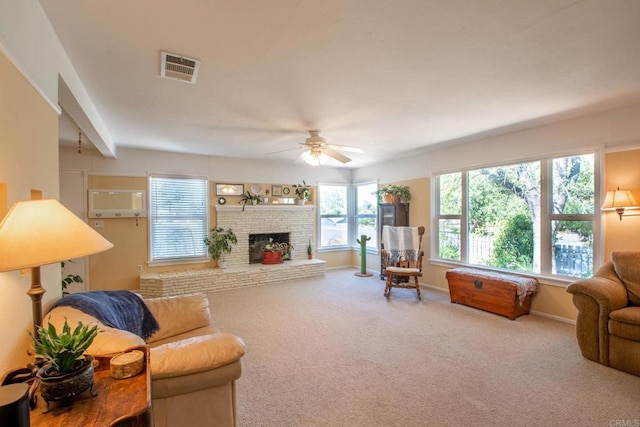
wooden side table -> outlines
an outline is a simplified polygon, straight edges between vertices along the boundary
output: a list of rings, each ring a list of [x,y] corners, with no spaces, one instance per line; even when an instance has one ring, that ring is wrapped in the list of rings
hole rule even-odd
[[[67,405],[60,402],[51,402],[50,409],[46,414],[41,412],[46,408],[46,404],[38,392],[38,401],[36,407],[30,413],[30,426],[54,427],[85,426],[102,427],[110,426],[125,427],[149,427],[153,426],[151,406],[151,389],[149,363],[149,351],[147,345],[134,348],[145,352],[145,366],[142,372],[132,378],[117,380],[112,378],[110,372],[109,357],[97,357],[98,364],[95,368],[95,373],[93,390],[98,396],[92,397],[88,390],[77,396]]]

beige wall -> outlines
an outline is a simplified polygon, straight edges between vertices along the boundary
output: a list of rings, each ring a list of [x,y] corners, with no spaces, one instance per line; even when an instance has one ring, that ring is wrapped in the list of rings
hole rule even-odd
[[[32,195],[41,193],[44,198],[58,198],[58,115],[51,107],[33,88],[5,55],[0,52],[0,181],[2,189],[0,193],[0,212],[4,213],[16,201],[31,199]],[[26,274],[15,272],[0,273],[0,334],[2,341],[0,348],[0,377],[8,370],[22,366],[30,360],[26,352],[31,344],[26,331],[32,329],[31,302],[26,293],[30,285],[30,275],[27,270]],[[41,281],[47,291],[43,300],[45,309],[61,296],[60,265],[52,264],[41,269]]]
[[[639,203],[640,201],[640,150],[635,150],[610,153],[606,155],[605,164],[606,168],[604,190],[613,190],[619,187],[623,189],[630,189]],[[626,213],[639,216],[623,216],[622,222],[614,211],[605,213],[605,260],[610,259],[611,252],[622,250],[640,250],[640,214],[640,210],[631,210]]]

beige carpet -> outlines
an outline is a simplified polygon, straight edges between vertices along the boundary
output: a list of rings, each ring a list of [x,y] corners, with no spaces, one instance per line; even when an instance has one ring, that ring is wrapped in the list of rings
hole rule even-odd
[[[355,269],[329,271],[324,279],[314,279],[211,293],[210,298],[214,320],[221,329],[242,336],[249,348],[243,359],[243,374],[237,383],[239,425],[243,427],[264,426],[601,426],[640,425],[640,378],[585,360],[580,354],[574,335],[574,326],[533,315],[520,317],[516,321],[449,302],[447,293],[424,289],[422,302],[418,302],[414,290],[394,289],[389,300],[383,298],[383,282],[376,277],[362,278],[354,276]]]

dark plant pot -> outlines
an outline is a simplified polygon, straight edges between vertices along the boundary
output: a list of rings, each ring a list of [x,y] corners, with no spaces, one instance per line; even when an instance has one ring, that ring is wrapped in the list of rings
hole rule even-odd
[[[72,398],[90,388],[91,396],[95,396],[92,390],[94,379],[93,356],[85,356],[85,358],[77,361],[78,366],[68,373],[58,375],[49,363],[43,365],[37,373],[37,377],[40,382],[40,389],[41,395],[47,406],[44,412],[49,411],[49,403],[53,401],[58,401]]]
[[[282,254],[277,252],[263,252],[262,260],[262,264],[276,264],[283,263],[283,261]]]

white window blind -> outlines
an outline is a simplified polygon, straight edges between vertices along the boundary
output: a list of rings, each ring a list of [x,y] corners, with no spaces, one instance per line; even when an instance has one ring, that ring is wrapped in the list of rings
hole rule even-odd
[[[208,234],[208,179],[200,177],[176,177],[153,175],[149,177],[150,199],[150,246],[151,262],[158,262],[202,258],[206,258],[207,250],[204,241]]]

